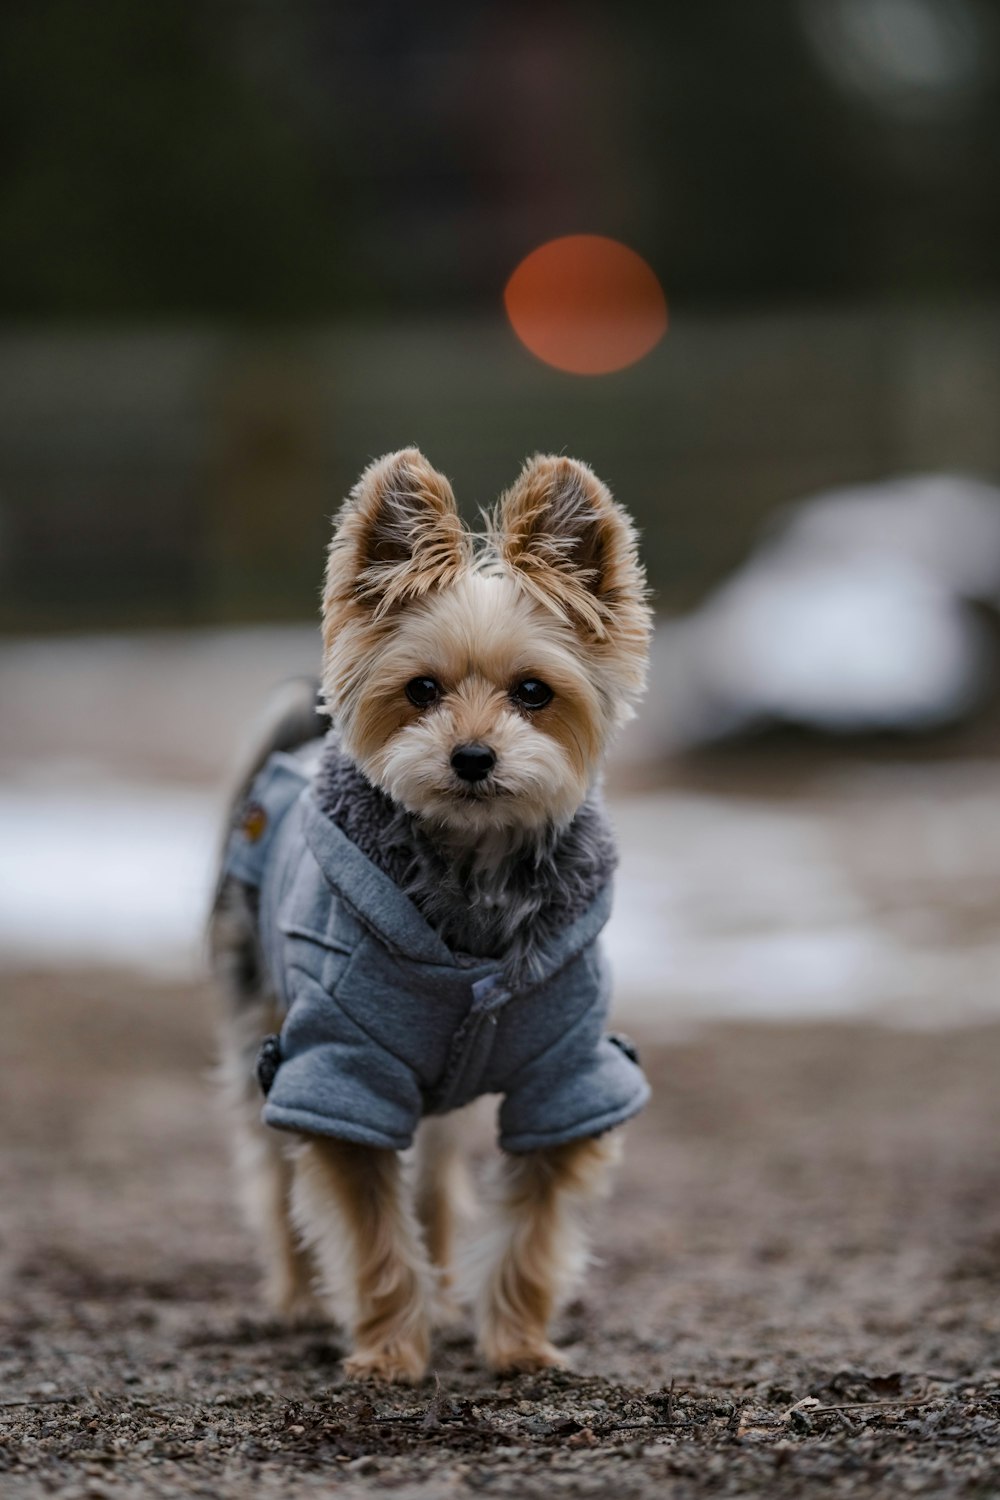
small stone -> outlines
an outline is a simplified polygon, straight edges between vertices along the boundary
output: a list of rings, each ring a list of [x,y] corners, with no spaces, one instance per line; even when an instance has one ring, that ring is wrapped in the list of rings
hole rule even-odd
[[[590,1427],[583,1427],[577,1432],[570,1435],[566,1441],[568,1447],[574,1448],[594,1447],[599,1441],[596,1435]]]

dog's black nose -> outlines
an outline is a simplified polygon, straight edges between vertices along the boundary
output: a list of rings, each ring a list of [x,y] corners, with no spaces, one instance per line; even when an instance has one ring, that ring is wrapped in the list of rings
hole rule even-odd
[[[471,744],[457,747],[451,757],[451,765],[459,777],[468,782],[478,782],[487,776],[495,764],[496,757],[493,751],[487,746],[479,744]]]

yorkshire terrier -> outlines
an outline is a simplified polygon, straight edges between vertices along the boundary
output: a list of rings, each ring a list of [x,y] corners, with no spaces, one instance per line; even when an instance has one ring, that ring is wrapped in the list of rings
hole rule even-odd
[[[323,603],[322,711],[313,685],[294,685],[271,711],[235,798],[212,920],[213,959],[227,998],[222,1028],[222,1073],[232,1112],[241,1192],[264,1253],[269,1301],[289,1313],[319,1302],[353,1330],[347,1373],[390,1380],[419,1380],[428,1365],[430,1328],[464,1296],[474,1306],[480,1353],[494,1369],[532,1370],[562,1362],[547,1333],[554,1310],[583,1264],[580,1205],[600,1190],[618,1138],[608,1134],[643,1107],[649,1091],[630,1044],[604,1031],[610,983],[597,938],[608,917],[615,850],[599,792],[603,754],[644,688],[651,618],[631,520],[586,465],[563,457],[535,456],[489,516],[481,538],[463,527],[449,482],[414,448],[372,462],[343,506],[330,547]],[[455,1231],[466,1188],[462,1163],[463,1108],[482,1095],[499,1096],[499,1159],[479,1228],[453,1271]]]

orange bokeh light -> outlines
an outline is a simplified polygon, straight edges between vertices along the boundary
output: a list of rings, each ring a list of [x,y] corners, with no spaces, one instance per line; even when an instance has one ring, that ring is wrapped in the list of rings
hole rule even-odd
[[[576,374],[597,375],[623,369],[644,357],[659,341],[668,327],[665,295],[653,270],[639,254],[617,241],[603,236],[583,234],[561,237],[541,245],[522,260],[509,279],[504,292],[504,303],[512,328],[526,347],[538,358],[562,370]]]

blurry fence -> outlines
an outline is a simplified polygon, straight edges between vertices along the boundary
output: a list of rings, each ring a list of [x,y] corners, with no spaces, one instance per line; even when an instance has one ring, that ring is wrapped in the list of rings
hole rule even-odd
[[[314,612],[329,517],[368,457],[414,441],[452,478],[467,513],[496,496],[531,450],[564,450],[588,459],[632,509],[643,529],[651,575],[664,607],[687,605],[738,559],[770,510],[818,488],[916,470],[947,468],[1000,476],[1000,306],[930,312],[856,312],[677,320],[660,349],[634,369],[596,380],[562,375],[532,361],[499,322],[337,327],[311,331],[7,332],[0,345],[0,627],[15,629],[309,616]]]

